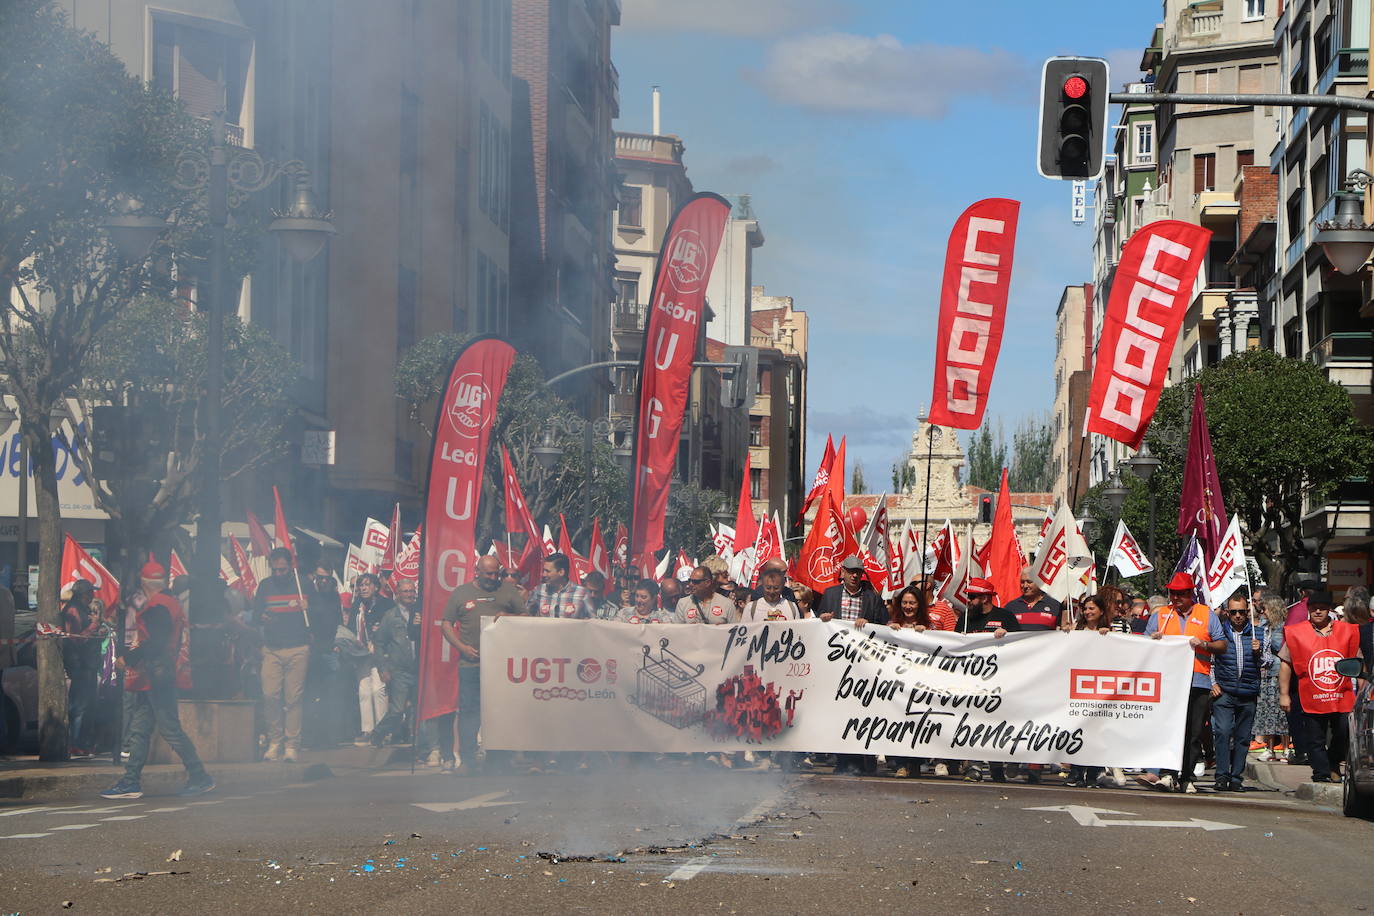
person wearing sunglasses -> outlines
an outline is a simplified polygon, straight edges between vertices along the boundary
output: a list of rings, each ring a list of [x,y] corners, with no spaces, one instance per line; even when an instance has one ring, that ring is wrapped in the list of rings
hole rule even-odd
[[[738,622],[739,613],[734,601],[728,596],[721,595],[717,590],[715,576],[708,567],[698,566],[691,571],[687,583],[688,594],[678,601],[674,614],[677,623],[715,625]]]

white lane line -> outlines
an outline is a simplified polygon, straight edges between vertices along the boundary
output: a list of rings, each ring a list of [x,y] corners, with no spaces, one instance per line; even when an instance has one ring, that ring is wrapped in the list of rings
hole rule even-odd
[[[96,808],[81,812],[87,814],[107,814],[138,806],[139,803],[127,803],[125,804],[108,806],[101,808]]]
[[[217,799],[219,800],[203,801],[189,802],[188,805],[193,806],[206,806],[215,805],[223,803],[224,799]]]
[[[115,816],[102,818],[101,821],[114,822],[128,821],[145,818],[148,815],[125,815],[121,816]]]
[[[90,804],[52,809],[46,813],[53,814],[84,813],[90,813],[93,808]]]
[[[254,796],[227,796],[222,800],[247,800],[252,798]]]
[[[50,836],[50,833],[26,833],[22,834],[17,834],[0,837],[0,839],[21,839],[38,838]]]
[[[71,825],[67,825],[48,828],[55,831],[60,830],[68,831],[71,830],[80,830],[87,829],[99,826],[98,824],[73,824]]]
[[[711,856],[701,856],[692,859],[680,866],[662,881],[666,882],[687,881],[694,877],[712,862]]]
[[[155,809],[151,809],[148,813],[170,813],[185,810],[185,806],[175,806],[171,807],[166,807]]]
[[[53,810],[51,806],[33,806],[0,812],[0,817],[5,817],[36,813]]]

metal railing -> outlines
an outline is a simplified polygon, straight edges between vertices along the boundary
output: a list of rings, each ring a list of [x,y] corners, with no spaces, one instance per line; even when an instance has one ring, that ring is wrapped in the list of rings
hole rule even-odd
[[[1321,339],[1307,352],[1307,359],[1319,367],[1340,362],[1369,362],[1374,353],[1374,339],[1368,331],[1355,331],[1353,332],[1334,332]]]
[[[1302,258],[1307,246],[1307,233],[1305,228],[1287,247],[1285,253],[1284,268],[1285,272],[1292,269]]]

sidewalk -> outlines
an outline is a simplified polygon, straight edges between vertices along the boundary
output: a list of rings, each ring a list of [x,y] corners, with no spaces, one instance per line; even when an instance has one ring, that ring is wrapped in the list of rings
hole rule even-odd
[[[1253,754],[1247,766],[1246,777],[1282,792],[1287,797],[1313,802],[1318,805],[1339,810],[1342,806],[1342,787],[1339,782],[1327,783],[1315,783],[1311,781],[1311,766],[1289,764],[1283,761],[1273,762],[1261,762]]]
[[[404,746],[375,750],[370,747],[342,746],[332,749],[303,751],[298,763],[271,762],[206,763],[211,775],[220,783],[250,779],[271,785],[305,782],[351,771],[375,770],[409,764],[410,747]],[[123,768],[113,765],[108,754],[102,757],[43,764],[34,756],[0,758],[0,800],[91,795],[105,789],[119,778]],[[185,781],[185,771],[179,763],[171,764],[149,764],[144,768],[142,780],[145,788],[159,792],[177,790]],[[420,767],[416,772],[438,772],[430,768]]]

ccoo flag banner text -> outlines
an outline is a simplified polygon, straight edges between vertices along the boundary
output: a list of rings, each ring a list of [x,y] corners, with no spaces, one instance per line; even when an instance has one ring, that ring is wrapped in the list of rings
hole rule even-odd
[[[930,419],[932,425],[966,429],[978,428],[985,410],[1003,334],[1009,291],[1020,202],[992,197],[973,204],[957,220],[948,243],[942,289],[935,376]]]
[[[443,610],[451,591],[472,580],[476,561],[476,522],[489,436],[515,351],[510,344],[489,335],[471,340],[456,357],[439,405],[435,422],[421,550],[422,618],[417,709],[420,720],[454,712],[457,698],[457,656],[440,632]]]
[[[607,621],[552,620],[507,617],[484,619],[481,661],[482,735],[485,746],[509,750],[691,752],[754,750],[849,753],[1106,766],[1178,768],[1192,666],[1192,652],[1183,636],[1149,640],[1135,636],[1089,632],[1010,634],[999,640],[988,634],[898,631],[816,620],[746,625],[633,625]]]

